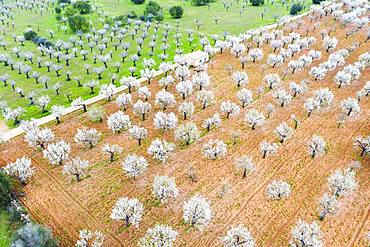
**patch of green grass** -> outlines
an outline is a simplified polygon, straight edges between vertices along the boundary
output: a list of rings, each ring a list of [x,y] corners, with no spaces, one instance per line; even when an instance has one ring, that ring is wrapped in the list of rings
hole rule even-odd
[[[164,16],[164,22],[168,22],[174,26],[178,20],[182,30],[192,29],[198,31],[194,21],[198,19],[204,24],[200,27],[199,32],[209,35],[216,34],[222,34],[222,32],[227,32],[236,35],[245,31],[265,25],[273,23],[276,17],[281,17],[289,14],[290,7],[296,0],[289,1],[283,6],[281,0],[276,0],[272,5],[271,1],[265,1],[265,4],[261,6],[252,6],[249,2],[245,7],[244,11],[240,12],[243,8],[244,1],[226,1],[232,4],[228,10],[225,9],[223,4],[225,1],[217,0],[211,3],[209,8],[206,6],[193,6],[190,1],[168,0],[156,0],[161,5]],[[145,6],[148,0],[144,4],[138,5],[134,4],[131,0],[95,0],[95,5],[100,7],[106,15],[115,16],[135,11],[138,16],[143,15]],[[169,13],[169,8],[176,5],[183,7],[184,13],[181,19],[173,19]],[[305,0],[305,5],[306,9],[311,4],[311,0]],[[218,24],[215,24],[215,17],[218,17]],[[264,11],[264,18],[262,19],[261,15]]]
[[[10,244],[12,233],[11,228],[12,230],[10,219],[8,218],[10,218],[9,214],[5,211],[4,210],[0,210],[0,247],[6,247],[10,246]]]

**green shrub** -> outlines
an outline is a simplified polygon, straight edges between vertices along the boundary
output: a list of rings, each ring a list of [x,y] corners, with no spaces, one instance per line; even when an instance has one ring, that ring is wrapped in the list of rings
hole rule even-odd
[[[264,0],[250,0],[250,1],[253,7],[254,6],[259,6],[264,4]]]
[[[78,10],[71,7],[67,7],[69,8],[66,8],[64,15],[67,17],[73,16],[78,14],[79,11]]]
[[[11,200],[11,196],[12,184],[10,179],[4,172],[0,172],[0,209],[4,209],[9,205]]]
[[[58,5],[62,3],[66,4],[70,4],[71,2],[71,0],[59,0],[57,1]]]
[[[55,12],[56,14],[60,14],[62,11],[63,10],[59,7],[55,7]]]
[[[54,239],[52,234],[50,230],[41,225],[30,223],[23,226],[17,230],[13,238],[12,242],[12,246],[25,246],[50,247],[54,247],[58,246],[58,242]]]
[[[202,6],[207,5],[212,1],[208,0],[191,0],[191,3],[196,6]]]
[[[298,14],[301,10],[302,12],[303,6],[300,4],[294,4],[291,6],[290,13],[292,15],[294,15]]]
[[[138,17],[138,16],[135,11],[131,11],[131,12],[127,14],[127,17],[133,19],[139,18]]]
[[[80,15],[73,15],[75,16],[71,16],[68,18],[68,22],[70,29],[74,32],[76,32],[80,30],[84,32],[85,32],[89,30],[89,24],[86,18]]]
[[[183,14],[184,11],[182,7],[180,6],[172,6],[169,10],[170,15],[174,18],[177,19],[181,18]]]
[[[79,13],[82,14],[88,14],[92,12],[92,8],[90,4],[89,3],[89,2],[82,1],[78,1],[74,3],[73,6],[75,9],[79,10]]]
[[[159,12],[154,18],[155,20],[160,22],[163,21],[164,17],[162,13],[163,12]]]
[[[161,8],[159,4],[153,1],[149,1],[145,8],[144,12],[144,16],[145,14],[146,16],[150,14],[152,14],[154,16],[158,15],[159,11],[160,13]]]
[[[145,1],[146,0],[130,0],[135,4],[143,4]]]
[[[59,21],[61,21],[62,17],[62,15],[58,14],[56,16],[56,20]]]
[[[38,36],[36,32],[31,29],[26,30],[23,34],[24,38],[27,40],[32,40]]]

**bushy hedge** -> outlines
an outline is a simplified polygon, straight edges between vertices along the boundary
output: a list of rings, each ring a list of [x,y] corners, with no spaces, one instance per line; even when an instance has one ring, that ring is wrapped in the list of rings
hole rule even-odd
[[[138,4],[142,4],[146,1],[144,0],[131,0],[133,3]]]
[[[35,31],[31,30],[33,29],[28,29],[23,33],[25,40],[31,41],[37,45],[39,46],[52,47],[53,45],[54,44],[47,39],[39,36],[38,35]]]
[[[172,6],[169,10],[170,15],[174,18],[177,19],[181,18],[184,12],[183,8],[180,6]]]
[[[82,14],[88,14],[92,12],[92,7],[88,1],[78,1],[74,3],[73,6],[75,9],[79,10],[79,13]]]
[[[254,6],[259,6],[264,4],[264,0],[250,0],[250,1],[253,7]]]
[[[54,247],[58,246],[58,242],[54,239],[52,234],[50,230],[41,225],[30,223],[28,223],[17,230],[13,238],[11,247],[12,246],[37,247]]]
[[[4,172],[0,171],[0,209],[4,209],[10,204],[11,198],[12,185],[11,180]]]
[[[36,32],[31,29],[26,30],[23,34],[24,38],[29,41],[32,40],[38,36]]]
[[[196,6],[202,6],[207,5],[212,1],[208,0],[191,0],[191,3]]]
[[[296,4],[296,3],[292,5],[290,10],[290,14],[292,15],[296,15],[297,14],[301,11],[302,11],[303,7],[301,4]]]
[[[145,14],[146,16],[150,14],[152,14],[154,16],[158,15],[158,14],[161,10],[161,8],[159,4],[153,1],[149,1],[145,8],[144,12],[144,16]]]
[[[81,31],[85,32],[89,30],[89,24],[86,18],[80,15],[74,15],[69,17],[68,18],[68,22],[70,29],[74,32]]]

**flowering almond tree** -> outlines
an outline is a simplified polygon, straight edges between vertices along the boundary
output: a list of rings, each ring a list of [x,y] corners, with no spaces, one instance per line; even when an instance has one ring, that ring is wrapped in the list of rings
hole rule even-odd
[[[255,245],[255,241],[252,235],[246,227],[242,225],[239,225],[239,226],[231,228],[231,229],[227,231],[226,235],[221,238],[224,247],[233,247],[237,246],[244,247],[254,247]]]
[[[123,221],[126,227],[130,225],[134,225],[137,229],[139,227],[139,223],[141,222],[144,209],[143,204],[139,202],[139,200],[135,198],[134,198],[123,197],[119,198],[112,210],[111,217],[113,220],[118,221]]]
[[[31,163],[31,159],[24,157],[22,157],[17,159],[14,163],[10,163],[5,166],[4,169],[7,174],[14,177],[19,180],[23,185],[27,184],[28,180],[34,175],[35,171],[35,170]]]
[[[139,240],[138,245],[140,247],[158,246],[169,247],[173,246],[176,239],[178,235],[178,232],[174,230],[170,227],[166,225],[156,225],[155,227],[151,228],[148,229],[145,235]]]
[[[81,177],[85,175],[86,170],[88,167],[90,165],[88,160],[84,160],[79,157],[75,157],[77,158],[73,158],[66,163],[63,168],[63,173],[67,174],[68,175],[76,177],[77,182],[81,181]]]
[[[159,138],[154,139],[151,144],[148,148],[147,151],[151,156],[152,154],[153,159],[157,160],[163,163],[167,160],[170,155],[174,150],[175,149],[175,145],[164,140],[160,140]]]
[[[153,188],[152,192],[155,197],[162,203],[167,203],[170,199],[174,199],[175,198],[179,195],[179,191],[174,180],[175,179],[170,178],[166,176],[155,176],[154,179],[153,184]]]
[[[54,143],[48,145],[47,149],[43,150],[43,154],[45,158],[49,160],[49,162],[53,165],[60,165],[64,162],[63,161],[67,160],[71,151],[71,149],[70,144],[62,140],[62,141]]]
[[[185,202],[183,206],[183,218],[186,223],[191,225],[192,227],[196,227],[197,229],[201,231],[205,229],[207,227],[211,220],[213,216],[212,209],[211,211],[210,205],[207,199],[200,195],[195,195]]]

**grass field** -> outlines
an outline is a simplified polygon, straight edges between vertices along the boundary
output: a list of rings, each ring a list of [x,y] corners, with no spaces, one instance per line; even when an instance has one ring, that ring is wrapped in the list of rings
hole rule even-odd
[[[10,224],[9,217],[8,213],[6,211],[0,210],[0,247],[9,247],[10,243],[11,233],[10,227],[11,228]]]
[[[46,68],[37,68],[37,65],[27,62],[23,62],[31,66],[33,71],[37,71],[41,76],[44,75],[50,77],[49,89],[45,89],[42,84],[36,84],[33,79],[26,79],[24,74],[20,74],[15,70],[11,70],[9,66],[0,66],[0,75],[8,74],[11,79],[15,81],[17,87],[21,87],[26,95],[32,92],[36,95],[36,98],[41,95],[48,95],[51,99],[48,112],[42,114],[36,105],[28,106],[29,102],[26,97],[20,97],[16,92],[12,91],[10,86],[6,87],[0,86],[0,100],[7,102],[9,106],[13,107],[20,106],[24,107],[27,111],[23,114],[22,119],[38,118],[50,114],[50,106],[55,104],[68,106],[70,104],[65,96],[66,93],[72,93],[72,98],[76,98],[80,96],[85,99],[96,96],[99,91],[98,86],[93,94],[90,94],[89,89],[84,87],[77,87],[76,81],[66,81],[65,73],[69,70],[72,74],[72,78],[76,76],[80,77],[82,84],[98,77],[92,73],[87,76],[83,65],[88,63],[93,67],[99,67],[103,65],[98,62],[95,66],[92,61],[92,54],[90,53],[87,61],[83,61],[81,56],[72,60],[69,67],[64,66],[61,73],[61,77],[57,77],[53,72],[50,73],[46,72]],[[19,36],[23,35],[23,31],[29,27],[33,28],[41,37],[48,37],[47,29],[55,30],[55,37],[49,40],[55,42],[59,39],[66,41],[72,34],[70,30],[66,35],[63,31],[57,31],[57,22],[53,13],[49,12],[41,16],[40,14],[36,15],[27,11],[21,10],[15,14],[15,19],[17,19],[15,31],[10,27],[4,27],[6,33],[14,33]],[[13,48],[17,46],[24,52],[30,51],[34,53],[35,57],[40,55],[37,46],[31,42],[27,41],[24,46],[21,46],[12,39],[11,35],[4,35],[4,39],[8,44],[6,50],[0,52],[10,55],[16,62],[22,62],[23,58],[18,58],[11,52]],[[114,63],[121,61],[120,54],[122,50],[115,51],[110,41],[107,49],[104,53],[112,52],[113,58],[108,64],[108,68],[103,74],[103,78],[99,84],[109,83],[111,77],[115,72]],[[122,66],[118,74],[118,78],[129,75],[128,68],[133,65],[130,60],[130,56],[136,53],[136,41],[127,36],[124,41],[131,44],[126,61]],[[149,58],[148,38],[143,45],[142,56],[138,62],[136,75],[139,76],[142,65],[143,58]],[[181,36],[181,40],[183,44],[180,48],[186,53],[190,52],[190,47],[185,36]],[[53,89],[53,85],[59,81],[63,84],[58,97]],[[161,51],[158,45],[154,50],[154,58],[158,66],[161,60],[157,56]],[[97,28],[102,25],[98,24],[98,16],[92,13],[88,18],[94,22]],[[173,46],[175,30],[171,30],[169,36],[169,44]],[[170,62],[175,54],[175,48],[170,48],[167,53],[169,57]],[[193,49],[199,49],[197,43],[198,37],[196,36],[194,40],[194,45]],[[50,60],[56,63],[56,59],[48,59],[48,57],[42,57],[43,61]],[[14,123],[10,122],[7,124],[14,128]],[[85,49],[89,50],[86,43],[85,44]],[[151,29],[149,35],[153,34]],[[160,32],[164,31],[161,28]]]
[[[289,2],[283,6],[279,0],[271,4],[271,2],[267,2],[263,5],[256,7],[248,3],[241,15],[240,12],[244,3],[242,0],[236,1],[227,1],[217,0],[211,3],[210,8],[207,6],[195,6],[190,3],[190,1],[172,0],[161,0],[157,2],[161,5],[165,17],[164,21],[175,25],[176,19],[171,18],[168,9],[172,6],[178,5],[184,7],[184,14],[182,18],[178,20],[182,29],[184,30],[191,29],[198,31],[194,21],[198,19],[204,24],[200,27],[199,32],[209,35],[218,34],[225,32],[235,35],[245,32],[246,30],[255,28],[275,22],[275,17],[281,17],[289,14],[290,5],[294,2],[287,1]],[[143,5],[136,5],[130,0],[95,0],[97,6],[98,6],[103,10],[105,14],[114,16],[133,11],[142,16],[146,1]],[[223,3],[225,2],[231,3],[231,5],[228,11],[224,8]],[[305,4],[307,8],[311,3],[311,0],[306,0]],[[215,24],[214,18],[218,17],[218,24]],[[261,17],[261,12],[265,12],[263,20]]]

